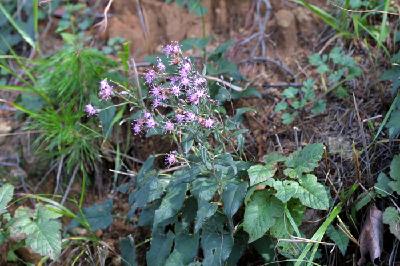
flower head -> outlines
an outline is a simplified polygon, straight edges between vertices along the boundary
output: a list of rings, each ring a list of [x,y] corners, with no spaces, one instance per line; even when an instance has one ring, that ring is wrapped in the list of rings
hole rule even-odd
[[[155,120],[151,117],[147,119],[146,122],[145,121],[147,127],[150,128],[154,128],[156,124]]]
[[[171,166],[177,163],[177,155],[176,157],[177,152],[175,151],[173,151],[168,154],[167,155],[165,159],[165,163],[166,162],[168,166]]]
[[[190,81],[187,77],[183,77],[182,79],[181,77],[181,85],[185,86],[189,86],[190,82]]]
[[[168,132],[172,132],[174,129],[174,124],[170,121],[168,121],[165,123],[164,130]]]
[[[156,72],[152,69],[148,70],[145,74],[145,77],[144,77],[147,84],[152,84],[156,77]]]
[[[213,119],[209,118],[207,118],[203,123],[204,127],[208,128],[212,128],[215,122]]]
[[[108,84],[107,79],[105,79],[100,82],[99,98],[103,100],[110,100],[112,95],[113,95],[113,87]]]
[[[174,84],[171,88],[171,93],[176,96],[179,96],[180,92],[180,90],[179,86],[175,85]]]
[[[157,64],[156,66],[159,72],[164,72],[166,68],[161,59],[159,58],[157,58]]]
[[[181,114],[176,114],[175,117],[177,122],[180,123],[184,122],[185,120],[185,115]]]
[[[196,120],[196,115],[194,113],[190,112],[186,112],[185,115],[186,120],[187,122],[191,122],[195,120]]]
[[[91,104],[87,104],[85,107],[84,111],[85,111],[88,117],[96,115],[98,112],[98,110]]]
[[[163,47],[163,53],[168,56],[179,54],[181,53],[181,49],[178,43],[179,42],[171,42],[171,43]]]
[[[140,133],[142,129],[142,125],[138,122],[136,123],[132,123],[132,131],[133,131],[135,135],[140,134]]]

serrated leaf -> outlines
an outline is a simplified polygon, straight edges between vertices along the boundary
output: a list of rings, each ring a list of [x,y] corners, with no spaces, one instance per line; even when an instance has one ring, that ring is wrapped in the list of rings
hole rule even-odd
[[[86,219],[90,225],[91,229],[91,230],[95,231],[101,229],[105,229],[112,224],[113,219],[112,214],[113,203],[112,199],[108,199],[98,204],[93,204],[92,206],[83,208],[83,212]]]
[[[174,250],[168,258],[167,261],[167,265],[175,266],[176,265],[187,265],[194,260],[195,257],[197,256],[199,244],[199,234],[191,235],[183,234],[175,236],[175,243]]]
[[[312,110],[311,108],[311,113],[315,115],[321,114],[321,113],[325,112],[326,108],[326,101],[324,100],[317,100],[314,104]]]
[[[248,171],[249,176],[250,180],[250,186],[263,182],[273,177],[276,171],[275,167],[271,165],[254,165],[249,168]]]
[[[282,92],[282,96],[284,96],[286,98],[290,99],[295,98],[299,90],[299,89],[291,87],[290,87],[286,89]]]
[[[313,171],[318,165],[319,160],[321,160],[324,150],[323,144],[318,143],[314,144],[310,144],[306,146],[301,150],[295,152],[290,155],[284,164],[295,171],[290,172],[288,169],[289,176],[293,178],[299,177],[304,173],[308,173]]]
[[[0,214],[1,214],[5,212],[8,204],[12,199],[14,192],[14,186],[13,186],[10,184],[4,184],[0,189]]]
[[[383,197],[385,197],[391,194],[394,191],[390,188],[389,184],[390,180],[388,176],[387,178],[387,175],[382,172],[378,175],[377,182],[374,187],[376,192]]]
[[[154,232],[153,230],[153,232],[150,249],[146,254],[146,259],[147,265],[158,266],[164,266],[167,258],[169,256],[174,240],[175,235],[170,231],[169,230],[167,234],[162,234],[158,231]]]
[[[265,164],[270,166],[274,166],[279,162],[284,162],[286,159],[287,158],[283,155],[277,152],[273,152],[264,156],[263,160]]]
[[[206,220],[214,215],[218,208],[218,207],[216,204],[207,202],[207,201],[200,200],[198,203],[198,208],[196,216],[195,227],[195,233],[196,233],[201,229],[203,225]]]
[[[283,113],[281,119],[282,117],[282,123],[286,125],[291,124],[294,120],[297,114],[298,113]]]
[[[383,214],[383,223],[388,224],[389,226],[390,232],[394,235],[400,240],[400,215],[397,209],[393,207],[390,207],[386,208]]]
[[[308,174],[300,178],[300,185],[295,197],[299,199],[303,205],[315,209],[325,210],[329,208],[329,198],[326,190],[324,186],[317,182],[317,177],[311,174]]]
[[[47,207],[37,203],[35,212],[25,207],[21,207],[16,210],[10,229],[12,234],[25,234],[25,244],[35,252],[43,256],[48,256],[55,261],[61,252],[61,223],[58,221],[44,216],[48,211]]]
[[[202,232],[201,241],[201,246],[203,251],[204,257],[202,264],[204,266],[224,265],[225,261],[229,258],[234,244],[233,238],[231,233],[227,232],[223,229],[224,225],[224,218],[220,216],[216,215],[208,221],[203,228]]]
[[[343,255],[345,255],[349,243],[349,239],[346,234],[345,234],[340,230],[335,229],[332,225],[330,225],[327,230],[326,232],[330,239],[333,240]]]
[[[211,178],[197,178],[197,179],[193,181],[192,185],[191,192],[198,200],[210,201],[213,197],[218,188],[218,185],[215,179]]]
[[[182,207],[184,201],[187,188],[187,183],[180,183],[170,187],[167,193],[164,197],[159,208],[155,212],[153,227],[153,229],[157,227],[160,223],[176,215]]]
[[[396,155],[393,159],[390,166],[390,176],[392,180],[392,181],[389,182],[389,187],[400,195],[400,155]]]
[[[134,241],[133,237],[129,235],[128,237],[123,238],[119,241],[119,245],[121,253],[121,255],[122,265],[127,266],[135,266],[137,265],[136,256],[136,250]]]
[[[299,184],[295,181],[287,180],[282,181],[278,180],[273,183],[273,185],[274,189],[278,192],[275,195],[275,197],[282,201],[284,203],[288,202],[297,192],[299,188]]]
[[[252,200],[247,204],[245,210],[243,226],[244,230],[248,233],[250,237],[249,242],[252,242],[262,237],[275,223],[276,217],[279,217],[280,213],[282,213],[282,207],[280,202],[267,191],[258,191],[253,194]]]
[[[230,183],[225,187],[223,192],[222,194],[223,210],[227,217],[231,220],[233,216],[238,210],[242,203],[247,191],[247,182],[242,182],[240,183]]]
[[[275,106],[274,111],[276,112],[280,112],[287,109],[288,108],[288,104],[284,101],[280,102]]]

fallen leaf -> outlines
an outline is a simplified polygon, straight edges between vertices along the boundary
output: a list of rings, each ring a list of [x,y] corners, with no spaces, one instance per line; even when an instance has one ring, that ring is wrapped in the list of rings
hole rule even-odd
[[[382,212],[376,206],[372,205],[369,209],[364,225],[363,225],[359,239],[361,257],[358,262],[359,266],[365,264],[367,260],[365,255],[369,254],[371,262],[375,264],[379,264],[380,258],[382,252],[383,234],[383,216]]]

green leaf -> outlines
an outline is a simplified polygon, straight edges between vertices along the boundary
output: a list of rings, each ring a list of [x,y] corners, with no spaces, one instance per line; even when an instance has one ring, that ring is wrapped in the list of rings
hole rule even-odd
[[[191,235],[186,234],[182,234],[175,237],[175,241],[174,250],[168,258],[166,265],[172,265],[170,266],[181,265],[187,265],[194,260],[195,257],[197,256],[199,244],[199,234]]]
[[[14,191],[14,186],[13,186],[10,184],[5,184],[0,187],[0,214],[2,214],[8,210],[6,209],[8,204],[12,199]]]
[[[311,110],[312,114],[317,115],[322,113],[325,112],[326,108],[326,101],[324,100],[319,100],[315,102],[312,109]]]
[[[108,199],[103,202],[97,204],[93,204],[93,205],[89,207],[83,208],[83,213],[91,228],[91,230],[95,231],[101,229],[105,229],[112,224],[113,218],[111,213],[113,207],[113,203],[112,199]]]
[[[174,240],[175,235],[170,231],[169,230],[167,234],[162,234],[158,231],[154,232],[153,230],[153,234],[150,249],[146,254],[146,259],[147,265],[158,266],[164,266],[167,258],[169,256]]]
[[[377,182],[374,187],[376,192],[383,197],[385,197],[393,193],[393,191],[389,185],[390,181],[389,177],[387,177],[387,175],[382,172],[378,175]]]
[[[287,109],[288,108],[288,104],[284,101],[279,102],[275,107],[274,110],[276,112],[280,112]]]
[[[205,221],[214,215],[218,208],[218,206],[214,203],[210,203],[207,201],[200,200],[198,203],[198,207],[195,224],[195,233],[197,233],[202,227]]]
[[[400,240],[400,216],[399,212],[396,208],[392,207],[387,207],[389,208],[386,208],[383,214],[383,223],[388,224],[391,233],[396,236],[396,238]]]
[[[182,207],[184,201],[187,188],[187,184],[181,183],[182,184],[177,184],[169,188],[169,190],[163,199],[159,208],[155,212],[154,222],[153,226],[153,230],[162,222],[166,220],[175,216]]]
[[[211,178],[197,178],[197,179],[193,181],[192,185],[191,192],[198,200],[210,201],[213,197],[218,188],[218,185],[215,179]]]
[[[201,239],[201,244],[204,256],[202,264],[204,266],[224,265],[224,263],[229,257],[231,253],[234,243],[231,233],[224,231],[224,219],[220,216],[216,215],[208,221],[203,228]]]
[[[326,190],[324,186],[317,182],[317,177],[311,174],[308,174],[300,178],[300,186],[295,196],[300,200],[302,204],[306,206],[314,209],[327,210],[329,207],[329,198]]]
[[[275,251],[276,243],[271,239],[273,238],[265,236],[253,242],[253,244],[257,251],[263,258],[267,263],[270,262],[274,262],[276,254],[275,255]]]
[[[291,124],[294,120],[297,115],[296,111],[295,113],[284,113],[282,116],[282,123],[286,125]]]
[[[293,169],[293,171],[286,171],[290,174],[289,177],[293,178],[300,177],[304,173],[308,173],[314,170],[318,165],[319,160],[321,160],[324,150],[323,144],[318,143],[314,144],[310,144],[306,146],[301,150],[295,152],[291,154],[288,158],[285,163],[287,167]]]
[[[262,237],[275,223],[276,218],[283,212],[283,209],[281,203],[267,191],[256,191],[251,200],[247,205],[245,209],[244,219],[243,226],[244,230],[248,233],[250,237],[249,242],[252,242]]]
[[[389,187],[400,195],[400,155],[396,155],[393,159],[390,166],[390,177],[394,180],[389,182]]]
[[[273,184],[274,189],[278,192],[275,195],[275,197],[282,201],[284,203],[288,202],[297,192],[299,188],[299,184],[295,181],[287,180],[281,181],[280,180],[273,182]]]
[[[349,242],[349,239],[346,234],[345,234],[340,230],[335,229],[332,225],[330,225],[327,230],[326,232],[330,239],[333,240],[341,252],[343,256],[347,253],[346,252]]]
[[[233,216],[238,210],[242,204],[242,203],[247,191],[247,182],[242,182],[240,183],[229,183],[225,188],[222,194],[223,209],[225,214],[226,214],[230,221],[231,221]]]
[[[135,266],[137,265],[136,256],[136,250],[134,241],[133,237],[130,235],[124,238],[123,238],[119,241],[119,245],[121,253],[121,255],[122,265],[127,266]]]
[[[263,182],[273,177],[276,171],[276,168],[270,165],[254,165],[249,168],[248,171],[249,176],[250,180],[250,186]]]
[[[291,87],[290,87],[286,89],[282,92],[282,96],[284,96],[286,98],[290,99],[295,98],[299,90],[299,89]]]
[[[273,152],[264,156],[263,160],[266,165],[271,166],[276,166],[276,163],[280,162],[284,162],[286,159],[287,158],[283,155],[277,152]]]
[[[35,212],[25,207],[19,207],[15,212],[14,218],[12,220],[10,229],[12,235],[19,234],[25,234],[25,244],[35,252],[43,256],[48,256],[55,261],[61,252],[61,223],[58,221],[53,219],[53,217],[59,217],[59,214],[52,214],[50,218],[46,216],[51,211],[47,207],[37,203]]]

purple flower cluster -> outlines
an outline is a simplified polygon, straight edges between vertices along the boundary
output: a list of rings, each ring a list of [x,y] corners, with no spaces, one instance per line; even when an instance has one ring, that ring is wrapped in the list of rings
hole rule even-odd
[[[92,104],[88,104],[86,105],[84,110],[88,117],[89,117],[93,116],[97,114],[99,110],[95,108]]]
[[[135,135],[139,134],[145,129],[150,129],[154,128],[157,124],[152,114],[148,112],[145,112],[142,118],[139,119],[132,123],[132,131],[133,131]]]
[[[163,47],[163,52],[167,57],[171,66],[176,69],[176,73],[166,73],[166,67],[163,61],[158,57],[155,67],[148,70],[144,75],[144,79],[149,89],[149,98],[152,112],[157,113],[162,115],[163,111],[157,108],[172,108],[174,114],[172,118],[161,118],[158,124],[155,123],[153,118],[144,116],[133,123],[132,128],[134,133],[138,134],[145,130],[158,126],[162,127],[163,132],[167,133],[171,133],[189,123],[194,123],[204,128],[210,129],[215,126],[217,120],[211,117],[209,111],[211,100],[210,98],[206,79],[197,72],[190,59],[183,56],[180,46],[176,41]]]
[[[106,100],[104,101],[110,100],[114,93],[113,91],[113,87],[112,86],[108,84],[107,79],[105,79],[100,82],[99,98],[102,100]]]
[[[169,167],[177,163],[178,162],[177,157],[177,152],[175,151],[173,151],[166,155],[165,161],[168,166]]]

